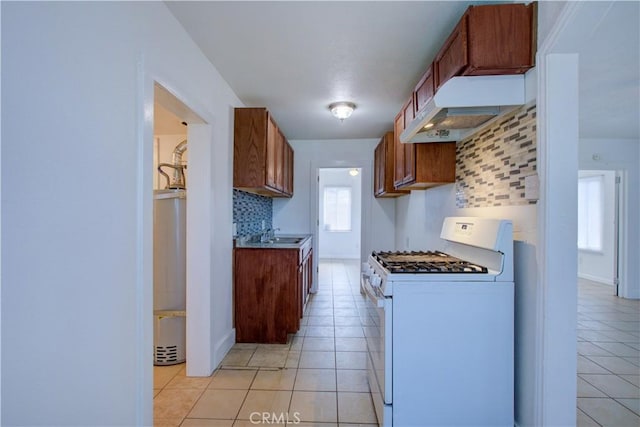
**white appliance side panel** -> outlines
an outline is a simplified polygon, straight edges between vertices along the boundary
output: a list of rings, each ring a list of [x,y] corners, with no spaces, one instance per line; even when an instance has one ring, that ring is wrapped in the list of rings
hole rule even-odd
[[[513,282],[429,282],[422,286],[415,283],[394,282],[393,287],[393,424],[401,426],[486,425],[497,426],[514,426],[514,289]]]

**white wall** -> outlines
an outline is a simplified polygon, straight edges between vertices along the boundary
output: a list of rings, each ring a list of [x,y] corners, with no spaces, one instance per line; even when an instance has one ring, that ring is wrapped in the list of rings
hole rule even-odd
[[[621,237],[621,243],[622,249],[620,254],[623,267],[620,273],[619,295],[626,298],[640,298],[640,247],[637,243],[640,239],[640,225],[637,220],[640,216],[640,140],[619,140],[581,139],[579,146],[579,169],[616,170],[623,171],[622,182],[622,190],[626,204],[623,208],[624,213],[622,220],[626,231]]]
[[[317,241],[317,229],[315,225],[318,196],[317,169],[327,167],[360,167],[362,175],[362,226],[361,259],[366,259],[372,250],[387,250],[394,245],[395,231],[395,201],[391,199],[374,199],[373,194],[373,160],[374,150],[379,140],[371,139],[362,140],[304,140],[290,141],[294,151],[294,196],[290,199],[273,199],[273,226],[281,229],[281,233],[314,233],[314,246]],[[314,263],[317,267],[317,257],[314,257]],[[316,276],[314,286],[318,285]],[[318,273],[315,266],[314,273]]]
[[[241,103],[162,2],[70,2],[50,3],[2,2],[2,247],[13,249],[2,253],[2,316],[11,322],[2,321],[2,423],[6,425],[150,425],[152,421],[152,328],[151,301],[152,144],[153,79],[158,81],[210,123],[208,144],[191,148],[192,160],[197,150],[210,178],[195,189],[201,192],[202,221],[210,225],[195,244],[202,272],[197,281],[205,297],[197,302],[209,323],[202,325],[201,345],[206,348],[204,364],[214,368],[232,341],[231,310],[232,110]]]
[[[413,190],[410,194],[396,198],[396,225],[395,250],[430,250],[443,249],[440,234],[444,217],[455,215],[456,210],[455,203],[455,184],[449,184],[425,190]]]
[[[318,258],[353,259],[359,259],[361,251],[361,206],[362,202],[361,175],[351,176],[348,168],[324,168],[319,170],[319,216],[320,224],[318,236],[318,249],[317,254]],[[324,189],[331,186],[348,187],[351,189],[351,231],[330,232],[326,230],[323,214],[324,210]]]
[[[587,171],[581,170],[578,177],[603,176],[603,219],[602,251],[597,252],[578,249],[578,276],[587,279],[610,285],[613,285],[614,271],[614,265],[615,197],[615,171]]]

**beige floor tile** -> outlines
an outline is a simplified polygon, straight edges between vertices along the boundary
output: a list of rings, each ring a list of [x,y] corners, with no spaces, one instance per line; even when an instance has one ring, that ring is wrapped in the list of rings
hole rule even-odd
[[[310,326],[333,326],[334,322],[334,319],[332,315],[324,316],[323,316],[312,315],[308,316],[308,321],[307,325]]]
[[[640,375],[618,375],[622,378],[628,382],[636,386],[636,387],[640,387]]]
[[[181,426],[182,420],[182,418],[174,419],[154,419],[153,427],[177,427]]]
[[[206,389],[210,382],[211,382],[212,376],[206,377],[187,377],[186,375],[185,368],[173,377],[173,378],[166,386],[165,388],[180,389]]]
[[[153,399],[154,419],[163,419],[167,420],[176,419],[182,419],[186,416],[203,392],[202,390],[194,389],[164,389]]]
[[[180,426],[181,427],[232,427],[234,422],[233,420],[227,420],[205,419],[192,419],[186,418]]]
[[[597,346],[605,350],[609,354],[590,354],[596,356],[609,356],[613,355],[623,357],[636,357],[639,355],[640,351],[623,343],[598,343]],[[584,353],[582,354],[589,355]]]
[[[231,420],[235,419],[243,402],[248,390],[215,390],[209,389],[204,391],[202,395],[189,414],[187,418],[202,418],[225,419]]]
[[[232,350],[255,350],[258,346],[258,344],[254,343],[235,343],[232,348]]]
[[[286,426],[286,422],[280,422],[280,419],[276,419],[270,414],[266,414],[264,420],[257,414],[249,420],[236,420],[233,425],[233,427],[257,427],[261,426],[265,427],[270,426]]]
[[[288,424],[288,426],[307,427],[338,427],[338,423],[319,423],[305,422],[293,423],[293,422]]]
[[[249,361],[248,366],[257,367],[281,367],[281,368],[285,366],[289,350],[279,350],[257,349]]]
[[[367,364],[366,362],[367,358],[367,352],[340,352],[338,351],[335,353],[336,357],[336,369],[367,369]]]
[[[360,393],[338,392],[338,419],[340,423],[376,423],[377,421],[370,393]]]
[[[577,361],[577,374],[610,374],[611,372],[606,369],[587,357],[579,355]]]
[[[364,337],[363,330],[362,326],[336,326],[335,331],[335,337]]]
[[[597,423],[587,415],[579,409],[577,409],[577,419],[576,426],[579,427],[600,427],[600,424]]]
[[[271,370],[267,369],[261,369],[256,375],[250,389],[263,390],[293,390],[297,371],[296,369],[275,369]]]
[[[361,326],[361,322],[359,317],[355,316],[348,316],[350,317],[342,316],[335,316],[334,321],[336,326]]]
[[[369,388],[366,370],[337,370],[337,391],[356,392],[362,392],[369,393]]]
[[[348,337],[335,338],[336,351],[358,351],[362,352],[367,351],[366,341],[364,338]]]
[[[290,350],[290,341],[285,344],[280,344],[276,343],[272,344],[258,344],[256,350],[262,351],[267,350],[278,350],[285,351]]]
[[[635,414],[640,415],[640,398],[636,398],[638,399],[616,399],[617,402],[621,404],[635,413]]]
[[[252,369],[220,369],[215,372],[208,386],[209,389],[228,389],[245,390],[249,389],[258,370]]]
[[[301,353],[300,351],[290,351],[288,354],[285,364],[285,368],[287,368],[294,369],[298,367]]]
[[[255,350],[239,350],[231,349],[227,354],[221,363],[221,366],[246,366],[251,358]]]
[[[309,325],[306,330],[305,337],[319,337],[334,338],[334,326],[315,326]]]
[[[585,375],[580,375],[583,379],[607,395],[614,398],[635,398],[639,397],[640,389],[619,377],[615,375],[589,374],[583,374]]]
[[[335,369],[335,352],[310,351],[310,352],[302,351],[300,359],[299,368],[310,369]]]
[[[166,386],[177,373],[185,367],[185,363],[181,364],[165,366],[153,366],[154,382],[154,388],[161,389]]]
[[[304,336],[294,336],[291,341],[290,350],[291,351],[301,351],[302,349],[303,342],[304,338]]]
[[[577,382],[577,397],[606,397],[608,396],[580,377],[578,377]]]
[[[294,391],[289,410],[289,414],[293,416],[297,414],[302,421],[309,422],[337,422],[337,404],[335,392],[314,392]]]
[[[582,341],[577,343],[578,354],[581,355],[588,356],[592,355],[599,356],[611,356],[612,354],[600,345],[597,345],[587,341]],[[606,344],[604,343],[598,343],[601,344]]]
[[[627,426],[632,427],[640,425],[640,417],[619,403],[612,399],[596,398],[578,398],[578,407],[587,415],[599,423],[606,426],[626,427]]]
[[[274,414],[277,421],[281,413],[283,415],[288,412],[292,391],[250,390],[243,404],[237,417],[239,419],[250,420],[255,419],[255,413],[265,413]]]
[[[335,308],[334,310],[334,314],[335,316],[348,317],[359,316],[359,313],[357,309],[353,308]]]
[[[303,344],[303,351],[334,351],[335,349],[334,342],[334,338],[305,337]]]
[[[314,307],[310,307],[307,311],[306,315],[313,316],[331,316],[333,315],[333,311],[334,309],[330,307],[320,307],[316,308]]]
[[[333,369],[299,369],[295,381],[294,390],[299,391],[336,391],[336,371]]]
[[[616,374],[624,374],[633,375],[638,374],[639,371],[638,366],[630,362],[619,357],[595,356],[589,356],[588,358],[599,365],[612,372]]]

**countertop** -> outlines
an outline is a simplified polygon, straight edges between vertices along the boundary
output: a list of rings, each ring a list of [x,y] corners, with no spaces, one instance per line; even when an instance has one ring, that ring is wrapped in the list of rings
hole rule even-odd
[[[275,240],[268,242],[257,242],[245,241],[240,238],[234,239],[234,246],[237,248],[258,248],[265,249],[269,248],[274,249],[298,249],[305,245],[312,238],[312,234],[279,234],[275,236]],[[302,240],[296,243],[285,243],[276,241],[279,238],[301,238]]]

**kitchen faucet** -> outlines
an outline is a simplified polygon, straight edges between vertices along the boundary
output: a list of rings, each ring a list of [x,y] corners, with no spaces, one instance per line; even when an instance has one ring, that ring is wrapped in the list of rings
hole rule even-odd
[[[272,241],[275,237],[275,232],[276,230],[280,231],[280,228],[277,228],[273,229],[268,229],[264,230],[261,236],[261,242],[263,243]]]

